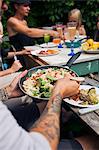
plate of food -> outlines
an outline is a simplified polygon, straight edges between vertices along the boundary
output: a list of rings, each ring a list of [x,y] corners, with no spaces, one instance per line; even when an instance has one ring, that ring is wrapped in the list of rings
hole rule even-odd
[[[59,50],[55,50],[49,49],[47,50],[41,50],[31,51],[31,54],[37,56],[42,57],[51,56],[59,54],[60,51]]]
[[[86,53],[93,54],[99,54],[99,42],[92,41],[94,40],[92,39],[88,39],[86,42],[81,45],[82,51]]]
[[[71,98],[68,98],[64,99],[65,102],[74,106],[81,107],[91,107],[98,106],[99,104],[99,88],[87,85],[80,85],[80,93],[77,95]]]
[[[19,84],[20,89],[26,94],[32,97],[37,101],[38,100],[48,100],[51,95],[54,85],[58,79],[63,78],[68,72],[73,76],[77,76],[77,74],[73,71],[72,70],[62,66],[51,66],[47,65],[49,66],[41,66],[33,68],[28,71],[27,75],[20,79]]]
[[[99,49],[94,50],[92,49],[87,51],[82,51],[89,54],[99,54]]]

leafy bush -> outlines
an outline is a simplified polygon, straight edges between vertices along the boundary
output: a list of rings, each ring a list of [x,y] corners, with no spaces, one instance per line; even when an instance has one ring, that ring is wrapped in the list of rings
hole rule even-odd
[[[80,9],[83,17],[83,21],[88,35],[92,36],[96,28],[97,16],[99,16],[99,10],[98,8],[99,0],[31,0],[31,11],[29,16],[28,19],[29,26],[40,27],[48,25],[53,25],[57,22],[63,22],[65,24],[67,20],[67,16],[69,11],[74,8],[76,8]],[[3,22],[5,23],[3,24],[6,31],[6,17],[4,16]],[[8,2],[9,4],[9,0],[5,0]],[[10,8],[9,9],[10,11]]]

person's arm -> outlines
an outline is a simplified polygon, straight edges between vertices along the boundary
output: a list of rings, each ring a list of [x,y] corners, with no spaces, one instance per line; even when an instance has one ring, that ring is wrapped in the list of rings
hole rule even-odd
[[[69,79],[61,79],[63,80],[59,80],[56,85],[53,91],[52,97],[50,99],[43,113],[38,121],[34,124],[32,130],[31,128],[31,132],[33,131],[38,132],[44,135],[49,142],[50,145],[52,150],[56,150],[59,142],[60,132],[60,119],[61,105],[62,99],[65,97],[69,97],[78,93],[79,91],[78,89],[79,85],[78,83],[74,81],[70,81]],[[61,91],[60,89],[61,86]]]
[[[70,80],[70,78],[69,76],[63,79],[58,80],[53,91],[52,96],[49,101],[46,107],[44,112],[41,116],[39,120],[35,123],[33,127],[30,131],[31,132],[30,134],[32,137],[35,133],[38,137],[39,136],[44,139],[45,139],[45,143],[43,143],[43,147],[47,144],[48,146],[47,141],[48,141],[50,146],[52,150],[56,150],[57,149],[60,133],[59,118],[60,120],[61,103],[63,98],[65,97],[69,97],[78,93],[79,91],[79,84],[75,81]],[[27,72],[28,71],[24,71],[24,72],[14,79],[12,83],[8,86],[6,88],[6,92],[8,93],[8,97],[10,98],[18,96],[22,94],[22,93],[18,88],[17,84],[20,78],[24,76]],[[38,139],[37,137],[36,141]],[[61,86],[61,91],[60,89]],[[37,142],[39,143],[38,140]]]
[[[9,59],[13,57],[15,56],[13,55],[19,56],[26,55],[30,55],[31,54],[31,50],[27,49],[23,49],[20,51],[12,52],[8,52],[7,58]]]
[[[12,17],[8,20],[7,25],[7,29],[10,37],[11,35],[12,37],[11,32],[11,27],[13,31],[20,33],[22,33],[30,37],[42,37],[45,35],[43,34],[47,34],[46,33],[51,35],[52,36],[58,36],[58,32],[57,32],[53,30],[46,30],[35,28],[30,28],[26,25],[22,24],[16,19]]]
[[[0,36],[3,37],[3,26],[1,20],[0,23]]]
[[[17,71],[21,68],[22,68],[22,66],[19,61],[19,60],[15,61],[14,62],[10,68],[2,71],[0,71],[0,77],[6,75],[13,73]]]
[[[2,1],[4,0],[0,0],[0,10],[2,6]]]

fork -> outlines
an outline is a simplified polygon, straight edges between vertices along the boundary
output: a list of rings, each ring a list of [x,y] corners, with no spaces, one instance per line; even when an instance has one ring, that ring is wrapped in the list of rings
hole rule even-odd
[[[16,50],[15,48],[12,44],[11,46],[12,48],[15,53],[14,54],[14,59],[15,61],[18,60],[16,54],[15,56]]]

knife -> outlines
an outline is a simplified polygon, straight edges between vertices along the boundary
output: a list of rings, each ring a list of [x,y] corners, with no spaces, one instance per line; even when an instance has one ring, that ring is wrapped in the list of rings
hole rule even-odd
[[[96,106],[85,108],[78,109],[80,110],[78,111],[80,115],[83,115],[89,113],[93,111],[95,111],[99,109],[99,105],[97,106]]]

